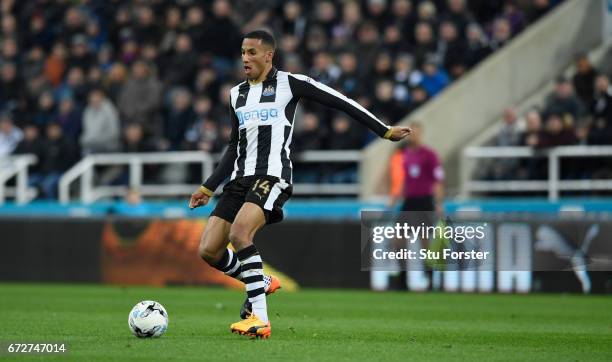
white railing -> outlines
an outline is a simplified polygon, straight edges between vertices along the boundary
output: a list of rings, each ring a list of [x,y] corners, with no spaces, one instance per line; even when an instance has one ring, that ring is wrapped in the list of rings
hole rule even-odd
[[[23,204],[27,203],[37,196],[37,190],[28,186],[28,167],[37,163],[38,160],[36,156],[31,154],[26,155],[18,155],[0,158],[0,205],[5,202],[6,197],[14,197],[18,204]],[[8,181],[16,176],[16,187],[9,187],[6,185]]]
[[[126,195],[127,187],[123,186],[96,186],[94,180],[94,166],[125,165],[129,166],[129,187],[136,189],[144,196],[182,196],[189,195],[200,185],[178,184],[165,184],[155,185],[143,184],[143,174],[142,165],[147,164],[169,164],[202,163],[202,179],[206,179],[212,172],[219,155],[211,155],[204,152],[188,152],[128,153],[116,153],[88,155],[82,159],[62,176],[59,183],[59,201],[64,204],[70,202],[70,188],[75,181],[80,180],[80,194],[78,200],[87,204],[103,198]],[[298,154],[294,157],[294,161],[305,163],[356,163],[360,161],[361,151],[309,151]],[[294,194],[357,194],[359,190],[358,183],[341,184],[309,183],[294,184]]]
[[[468,147],[463,152],[460,168],[461,175],[461,196],[467,198],[474,192],[514,192],[537,191],[547,191],[550,201],[558,200],[561,191],[612,190],[612,180],[560,180],[560,158],[600,157],[612,157],[612,146],[563,146],[544,150],[536,150],[530,147]],[[548,180],[514,180],[484,181],[472,180],[475,160],[482,159],[532,158],[530,157],[542,157],[547,158]]]
[[[214,161],[210,154],[203,152],[189,151],[184,152],[134,153],[120,153],[94,154],[86,156],[65,173],[61,177],[59,184],[59,201],[64,204],[70,202],[70,187],[73,182],[80,178],[80,202],[90,203],[102,198],[125,195],[127,188],[123,186],[94,186],[94,166],[128,165],[129,173],[129,187],[138,189],[142,196],[166,196],[191,194],[199,185],[173,184],[143,185],[143,164],[173,164],[202,163],[202,178],[206,177],[212,173]]]

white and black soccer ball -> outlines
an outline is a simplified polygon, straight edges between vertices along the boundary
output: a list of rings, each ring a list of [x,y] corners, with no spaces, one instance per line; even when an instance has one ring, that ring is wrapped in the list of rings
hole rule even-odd
[[[166,330],[168,326],[168,315],[164,307],[159,303],[155,301],[142,301],[135,305],[131,311],[128,318],[128,324],[131,331],[134,335],[140,338],[151,338],[160,337]]]

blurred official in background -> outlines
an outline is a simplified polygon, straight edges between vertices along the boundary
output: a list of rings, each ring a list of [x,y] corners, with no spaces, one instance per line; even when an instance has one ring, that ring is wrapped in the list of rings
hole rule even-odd
[[[423,132],[423,125],[418,122],[412,122],[410,126],[414,132],[408,137],[408,143],[396,151],[391,160],[390,166],[391,188],[389,206],[393,209],[399,200],[404,199],[400,211],[435,211],[440,215],[442,210],[444,172],[437,153],[429,147],[423,144],[422,138]]]

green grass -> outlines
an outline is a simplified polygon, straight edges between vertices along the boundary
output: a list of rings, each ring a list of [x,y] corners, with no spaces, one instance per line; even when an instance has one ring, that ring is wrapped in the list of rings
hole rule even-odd
[[[612,298],[604,296],[545,295],[416,294],[404,292],[375,293],[366,291],[308,290],[295,293],[281,292],[267,298],[274,332],[270,340],[253,340],[229,333],[229,324],[237,320],[243,293],[213,288],[133,288],[81,285],[0,284],[0,342],[39,342],[43,341],[66,342],[70,350],[67,355],[43,357],[83,361],[104,360],[170,360],[175,361],[200,360],[260,360],[312,360],[316,361],[363,360],[481,360],[612,361]],[[143,299],[153,299],[162,303],[169,312],[170,322],[168,331],[160,339],[140,340],[130,334],[127,324],[128,313],[134,304]],[[41,358],[34,356],[11,357],[0,353],[0,358],[19,360]]]

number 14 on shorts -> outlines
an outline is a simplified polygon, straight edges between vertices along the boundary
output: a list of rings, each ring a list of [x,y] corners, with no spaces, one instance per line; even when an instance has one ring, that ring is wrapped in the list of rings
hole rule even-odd
[[[269,180],[261,179],[257,179],[254,184],[252,188],[252,190],[256,195],[260,197],[260,199],[263,199],[263,196],[267,195],[270,191],[270,182]],[[262,196],[259,192],[263,193],[263,195]]]

